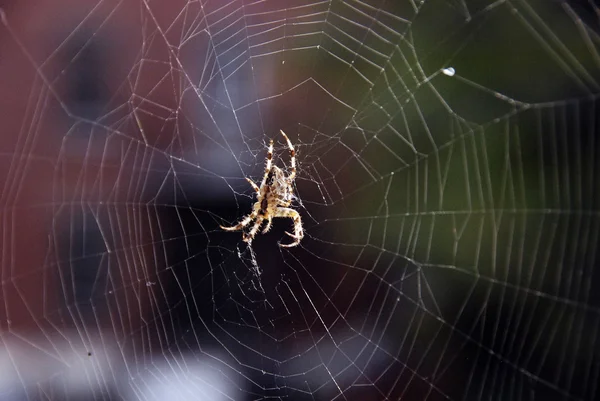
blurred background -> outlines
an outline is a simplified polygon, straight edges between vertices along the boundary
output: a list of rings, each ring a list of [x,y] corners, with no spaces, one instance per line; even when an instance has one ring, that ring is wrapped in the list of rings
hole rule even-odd
[[[0,400],[482,400],[591,400],[597,397],[600,372],[600,278],[597,253],[600,231],[599,95],[600,91],[600,8],[593,0],[410,0],[265,0],[261,1],[25,0],[0,3]],[[275,140],[275,164],[289,173],[289,155],[278,130],[286,131],[297,151],[298,172],[293,207],[302,215],[305,237],[297,248],[278,247],[292,228],[291,219],[276,219],[270,233],[257,235],[250,249],[239,232],[223,232],[218,225],[231,225],[249,213],[256,198],[245,178],[261,181],[269,138]]]

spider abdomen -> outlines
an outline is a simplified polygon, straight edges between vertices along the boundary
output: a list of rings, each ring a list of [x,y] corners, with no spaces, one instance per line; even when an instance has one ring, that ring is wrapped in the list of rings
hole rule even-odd
[[[261,206],[260,213],[263,215],[265,215],[267,212],[269,202],[268,201],[267,197],[264,197],[261,202]]]

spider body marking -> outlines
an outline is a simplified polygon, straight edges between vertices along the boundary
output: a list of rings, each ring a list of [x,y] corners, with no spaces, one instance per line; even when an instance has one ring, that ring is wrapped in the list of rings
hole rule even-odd
[[[292,218],[294,225],[294,234],[287,232],[285,233],[295,240],[288,244],[278,244],[283,247],[290,247],[297,246],[303,237],[303,230],[301,218],[297,211],[289,207],[293,199],[293,184],[296,174],[295,149],[286,134],[281,129],[280,132],[286,141],[290,152],[290,173],[287,177],[283,170],[273,164],[273,140],[270,140],[267,154],[265,172],[260,187],[250,179],[246,178],[257,194],[257,200],[252,207],[252,211],[235,225],[230,227],[220,226],[225,231],[239,231],[254,221],[253,225],[249,232],[243,234],[243,240],[250,244],[266,219],[267,223],[261,233],[267,233],[272,225],[272,220],[277,217]]]

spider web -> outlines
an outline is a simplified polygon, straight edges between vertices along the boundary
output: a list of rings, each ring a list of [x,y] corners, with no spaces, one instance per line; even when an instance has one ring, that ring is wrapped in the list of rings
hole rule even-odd
[[[600,377],[597,246],[600,232],[598,181],[599,8],[591,1],[460,0],[366,1],[49,1],[0,3],[1,164],[0,400],[122,399],[127,400],[227,399],[362,400],[596,399]],[[305,237],[297,248],[278,247],[292,227],[291,219],[275,219],[273,229],[246,247],[240,232],[223,232],[218,225],[234,224],[250,212],[255,196],[245,177],[261,182],[269,138],[276,140],[274,163],[289,173],[289,156],[278,130],[283,129],[296,147],[298,167],[293,208],[302,215]]]

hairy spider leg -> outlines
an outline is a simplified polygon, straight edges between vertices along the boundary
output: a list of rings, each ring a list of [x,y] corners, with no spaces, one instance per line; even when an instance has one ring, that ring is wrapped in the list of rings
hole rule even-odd
[[[254,224],[252,228],[248,234],[244,233],[243,238],[244,242],[251,243],[260,227],[264,220],[264,216],[258,215]]]
[[[240,221],[237,225],[228,227],[222,226],[219,227],[222,229],[228,231],[237,231],[241,229],[250,223],[257,216],[258,212],[259,211],[253,211],[252,213],[248,215]]]
[[[273,140],[271,139],[269,144],[267,156],[267,160],[266,164],[265,173],[260,185],[260,188],[263,188],[266,182],[268,175],[272,168],[273,149],[274,145]]]
[[[284,130],[280,130],[280,132],[286,140],[288,147],[290,151],[290,158],[291,172],[289,176],[287,177],[288,181],[289,182],[293,182],[294,179],[296,175],[296,167],[295,150],[291,142],[287,136],[283,131]]]
[[[263,234],[266,234],[270,229],[272,225],[272,215],[269,215],[267,219],[267,223],[266,225],[262,231]]]
[[[289,208],[277,208],[276,213],[276,217],[288,217],[293,219],[294,227],[294,234],[287,232],[285,233],[296,240],[289,244],[278,244],[282,247],[292,247],[298,245],[303,237],[303,231],[302,227],[301,218],[299,214],[296,210]]]
[[[259,193],[260,191],[260,189],[257,184],[253,182],[250,178],[246,178],[246,179],[250,184],[253,188],[255,192]]]

